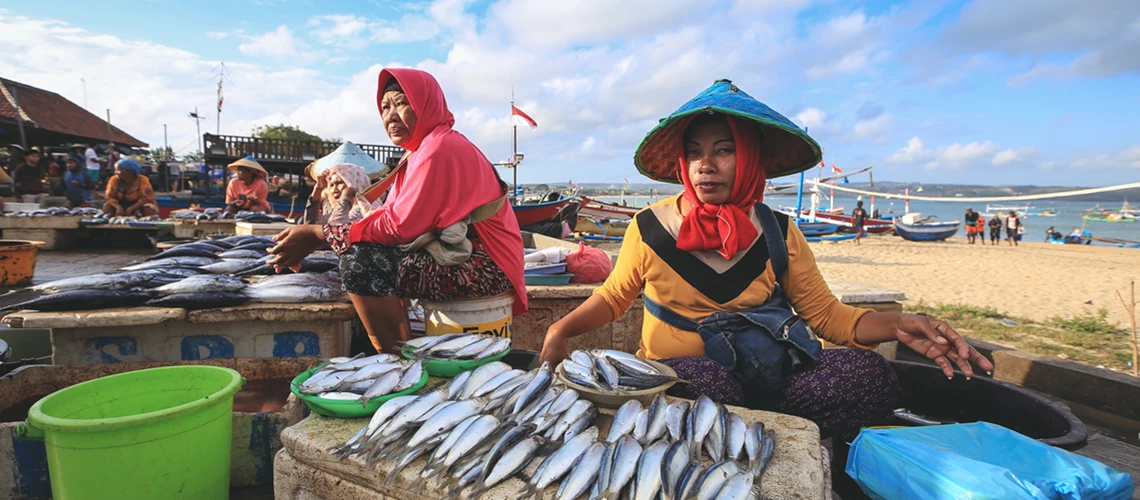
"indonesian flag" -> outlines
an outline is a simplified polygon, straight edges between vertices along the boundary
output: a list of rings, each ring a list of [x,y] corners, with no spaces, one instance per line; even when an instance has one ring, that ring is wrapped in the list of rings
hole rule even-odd
[[[537,124],[535,120],[518,108],[512,104],[512,117],[518,117],[514,120],[519,124],[524,124],[528,126],[532,129],[537,128]]]
[[[833,164],[832,167],[833,172],[836,173],[842,173],[842,170]]]

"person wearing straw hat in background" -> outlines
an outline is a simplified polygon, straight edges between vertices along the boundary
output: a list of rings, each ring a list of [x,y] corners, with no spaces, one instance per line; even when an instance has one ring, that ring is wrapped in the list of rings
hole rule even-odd
[[[643,292],[646,305],[639,356],[669,364],[687,384],[673,385],[670,393],[687,399],[705,395],[721,403],[743,405],[802,416],[817,422],[823,435],[851,440],[862,426],[889,424],[901,389],[889,363],[871,349],[880,342],[898,340],[934,360],[950,378],[956,364],[968,378],[973,375],[971,360],[988,371],[993,367],[945,322],[914,314],[880,313],[844,305],[830,291],[820,273],[806,239],[791,219],[760,204],[766,179],[801,172],[820,163],[821,147],[798,126],[723,79],[667,117],[646,136],[633,157],[638,170],[651,179],[684,184],[683,193],[645,208],[630,221],[616,266],[606,282],[583,304],[548,329],[540,358],[554,363],[568,356],[567,340],[620,318]],[[822,349],[816,335],[847,348]]]
[[[227,165],[229,170],[237,174],[236,178],[230,180],[226,189],[226,199],[227,211],[272,212],[272,208],[267,200],[268,194],[268,185],[265,179],[267,172],[251,155]]]
[[[115,163],[114,175],[108,180],[105,195],[106,201],[102,209],[105,214],[112,217],[119,216],[133,216],[144,217],[158,215],[158,208],[155,193],[147,177],[140,175],[141,169],[137,162],[128,158]]]

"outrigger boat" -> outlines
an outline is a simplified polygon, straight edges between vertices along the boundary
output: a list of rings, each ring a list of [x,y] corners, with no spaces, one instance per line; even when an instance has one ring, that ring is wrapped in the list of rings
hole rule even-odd
[[[919,213],[912,213],[893,219],[894,227],[896,234],[909,241],[941,241],[956,235],[962,223],[958,220],[943,222],[935,222],[932,217],[923,218]]]
[[[640,210],[637,208],[604,202],[585,196],[579,196],[579,202],[581,206],[579,210],[579,216],[585,218],[593,218],[601,220],[630,220]]]

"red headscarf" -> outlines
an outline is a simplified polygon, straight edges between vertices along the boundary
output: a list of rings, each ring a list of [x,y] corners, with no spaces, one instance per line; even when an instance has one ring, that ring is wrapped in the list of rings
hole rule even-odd
[[[748,215],[749,209],[762,200],[767,174],[760,164],[759,143],[760,133],[755,122],[724,115],[733,134],[736,151],[736,173],[732,192],[728,201],[720,205],[705,204],[699,201],[689,176],[683,141],[679,144],[680,152],[678,160],[684,189],[684,197],[692,204],[692,208],[684,219],[677,236],[677,248],[684,251],[715,250],[727,260],[731,260],[737,253],[748,248],[758,238],[758,232]],[[686,129],[691,122],[691,118],[683,124],[682,130]]]

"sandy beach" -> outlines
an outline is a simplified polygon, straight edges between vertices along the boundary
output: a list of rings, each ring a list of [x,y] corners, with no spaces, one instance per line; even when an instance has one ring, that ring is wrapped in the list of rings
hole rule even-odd
[[[906,293],[910,304],[922,300],[928,303],[957,303],[993,307],[1006,314],[1040,321],[1053,316],[1065,317],[1097,312],[1102,307],[1109,311],[1108,320],[1123,328],[1127,326],[1127,316],[1115,294],[1118,289],[1126,297],[1130,278],[1140,281],[1140,250],[1135,249],[1022,242],[1019,247],[968,245],[965,239],[956,238],[945,242],[925,243],[909,242],[893,236],[872,236],[857,247],[852,241],[811,244],[821,270],[825,276],[895,289]]]

